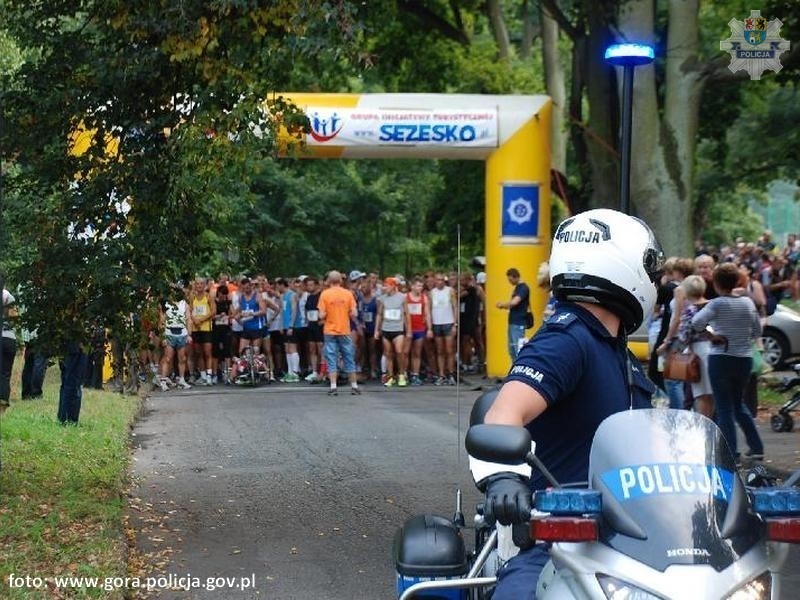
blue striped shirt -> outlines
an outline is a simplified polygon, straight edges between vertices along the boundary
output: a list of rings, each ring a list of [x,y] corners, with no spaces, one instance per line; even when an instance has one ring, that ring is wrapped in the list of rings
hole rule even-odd
[[[727,348],[723,345],[712,344],[710,354],[722,354],[741,357],[751,357],[753,344],[761,335],[761,324],[753,301],[747,296],[736,297],[730,296],[720,296],[712,300],[692,318],[692,326],[696,331],[700,331],[710,324],[715,334],[723,336],[727,339]]]

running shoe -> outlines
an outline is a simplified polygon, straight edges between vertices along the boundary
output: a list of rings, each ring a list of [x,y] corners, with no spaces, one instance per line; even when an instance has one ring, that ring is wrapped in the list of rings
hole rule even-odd
[[[406,387],[408,384],[408,382],[405,374],[400,374],[398,378],[398,382],[397,382],[399,387]]]
[[[179,378],[177,382],[177,386],[181,389],[190,389],[193,387],[183,378]]]
[[[392,387],[396,385],[396,381],[394,377],[388,377],[385,382],[384,385],[386,387]]]

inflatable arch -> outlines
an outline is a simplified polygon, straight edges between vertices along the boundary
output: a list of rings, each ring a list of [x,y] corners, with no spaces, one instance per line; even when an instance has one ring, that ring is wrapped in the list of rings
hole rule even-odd
[[[535,285],[538,266],[549,257],[550,245],[550,140],[551,100],[545,96],[442,94],[322,94],[288,93],[282,95],[304,110],[310,121],[311,129],[305,140],[308,158],[400,158],[469,159],[486,161],[485,200],[485,232],[487,319],[487,376],[504,377],[511,365],[507,344],[507,311],[496,308],[497,301],[508,301],[512,290],[505,275],[507,268],[516,267],[530,288],[536,328],[540,322],[547,296]]]

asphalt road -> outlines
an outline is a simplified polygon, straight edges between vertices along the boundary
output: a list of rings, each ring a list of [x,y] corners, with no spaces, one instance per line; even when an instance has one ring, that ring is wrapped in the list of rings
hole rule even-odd
[[[226,598],[372,600],[395,598],[394,568],[391,551],[394,533],[407,517],[426,511],[450,516],[455,508],[455,488],[462,487],[468,520],[479,497],[469,475],[462,442],[471,406],[478,393],[464,388],[366,389],[362,396],[350,396],[345,387],[337,398],[328,397],[322,387],[290,387],[194,389],[186,392],[155,395],[147,400],[148,411],[135,428],[134,473],[136,484],[130,492],[131,519],[136,535],[134,546],[173,580],[158,582],[157,598]],[[183,585],[201,584],[217,576],[250,586],[248,590],[232,589],[221,580],[219,589],[182,591]],[[800,590],[800,551],[795,550],[786,570],[791,576],[789,589]]]
[[[256,590],[248,593],[229,594],[192,592],[194,598],[345,599],[392,598],[395,584],[391,550],[394,533],[407,517],[424,511],[453,515],[456,489],[460,484],[472,508],[478,497],[467,468],[458,430],[459,402],[453,389],[427,388],[424,398],[410,389],[393,391],[375,389],[353,397],[345,389],[333,399],[321,388],[268,388],[253,390],[217,388],[154,396],[148,400],[149,412],[136,428],[135,474],[140,484],[133,492],[136,507],[153,507],[144,513],[151,522],[166,517],[164,525],[139,535],[139,544],[149,552],[171,548],[176,551],[166,572],[194,576],[255,576]],[[477,392],[460,392],[462,432]]]

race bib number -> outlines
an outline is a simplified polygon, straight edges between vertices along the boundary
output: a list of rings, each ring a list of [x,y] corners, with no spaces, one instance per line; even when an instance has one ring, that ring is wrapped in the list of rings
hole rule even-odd
[[[215,318],[215,324],[221,325],[225,325],[229,324],[229,316],[227,315],[223,315]]]
[[[306,312],[307,320],[310,322],[317,322],[319,319],[319,314],[318,310],[309,310]]]
[[[204,304],[198,304],[193,307],[194,316],[200,317],[205,316],[206,316],[207,312],[208,306]]]
[[[384,317],[386,320],[390,320],[394,321],[401,320],[402,316],[402,312],[401,309],[384,309]]]
[[[466,303],[462,302],[460,304],[460,313],[464,313],[465,311],[465,304]]]
[[[369,312],[363,312],[362,315],[362,321],[365,323],[372,323],[373,321],[373,313]]]
[[[408,314],[415,315],[421,315],[423,312],[423,308],[421,303],[412,303],[408,304]]]
[[[439,307],[444,307],[448,306],[450,302],[448,298],[444,296],[437,296],[434,301],[434,306]]]

